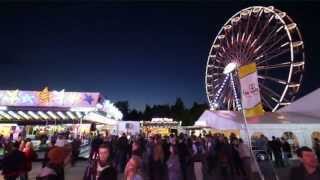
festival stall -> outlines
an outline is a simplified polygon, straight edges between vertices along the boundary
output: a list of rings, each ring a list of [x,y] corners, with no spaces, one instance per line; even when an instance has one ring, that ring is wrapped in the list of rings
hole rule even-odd
[[[150,121],[142,121],[140,124],[141,128],[142,126],[143,131],[147,136],[157,134],[166,135],[170,135],[170,133],[178,133],[179,126],[181,126],[181,122],[173,121],[173,119],[169,118],[152,118],[152,120]]]
[[[19,128],[26,131],[26,134],[48,133],[51,134],[58,131],[68,131],[74,133],[86,132],[90,131],[90,124],[93,123],[115,126],[118,121],[122,119],[122,114],[109,100],[105,100],[101,94],[97,92],[67,92],[64,90],[58,91],[54,90],[50,92],[47,86],[41,91],[32,91],[10,90],[0,90],[0,130],[4,135],[7,134],[8,124],[12,124],[12,126],[18,125],[25,128]]]

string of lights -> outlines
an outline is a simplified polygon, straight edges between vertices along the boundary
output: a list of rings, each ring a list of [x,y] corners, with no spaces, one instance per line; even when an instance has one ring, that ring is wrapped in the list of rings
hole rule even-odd
[[[219,88],[216,94],[215,95],[213,102],[213,109],[217,109],[218,107],[218,102],[219,98],[221,95],[221,93],[225,86],[228,80],[230,75],[228,74],[226,74],[226,76],[223,81],[223,82]]]
[[[230,74],[230,82],[232,87],[235,100],[237,109],[240,111],[242,109],[241,105],[240,100],[238,97],[236,90],[234,81],[233,76],[234,75]]]

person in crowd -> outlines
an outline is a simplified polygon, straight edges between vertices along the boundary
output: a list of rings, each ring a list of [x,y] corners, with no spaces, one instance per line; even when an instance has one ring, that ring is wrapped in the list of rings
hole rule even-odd
[[[19,150],[22,151],[24,150],[22,149],[24,149],[26,144],[26,140],[22,139],[19,145]]]
[[[251,179],[252,175],[251,164],[252,161],[251,160],[250,150],[247,144],[246,145],[240,137],[239,141],[239,145],[237,149],[239,153],[239,156],[241,160],[242,168],[242,172],[245,172],[245,176],[249,179]]]
[[[129,151],[129,143],[127,137],[125,133],[123,133],[121,137],[118,139],[117,144],[117,157],[119,164],[119,169],[121,173],[123,172],[126,164],[127,158]]]
[[[318,162],[316,155],[312,150],[311,148],[304,146],[297,150],[297,155],[300,161],[300,165],[296,167],[293,167],[290,172],[290,180],[319,180],[320,178],[320,170]]]
[[[289,159],[292,155],[291,153],[291,149],[290,145],[286,139],[282,137],[281,140],[282,144],[283,156],[284,165],[286,166],[290,166]]]
[[[320,142],[318,138],[315,138],[313,143],[313,147],[314,151],[317,156],[319,163],[320,161]]]
[[[168,180],[182,180],[181,170],[179,157],[177,153],[178,153],[176,145],[171,145],[170,148],[170,156],[167,162],[168,176]]]
[[[95,159],[91,160],[87,168],[86,168],[83,180],[110,180],[117,180],[117,172],[115,168],[113,166],[111,160],[111,151],[112,153],[111,146],[108,144],[101,144],[98,149],[98,159]]]
[[[35,151],[34,152],[32,142],[28,141],[28,143],[27,141],[23,150],[22,150],[25,156],[26,160],[26,169],[25,173],[23,177],[24,180],[27,180],[28,178],[28,171],[29,173],[32,169],[32,161],[36,160],[37,159],[37,155]]]
[[[183,180],[186,180],[187,178],[187,165],[189,154],[189,153],[185,139],[183,134],[180,134],[179,137],[177,146],[178,154],[180,162],[182,177]]]
[[[143,177],[141,173],[141,157],[136,155],[132,155],[132,156],[129,160],[125,168],[124,175],[124,180],[143,180]]]
[[[192,144],[192,157],[193,167],[194,175],[196,180],[203,180],[204,176],[203,174],[203,170],[204,152],[204,148],[202,144],[201,143],[199,138],[194,138]]]
[[[164,180],[166,177],[166,165],[164,159],[165,161],[163,146],[162,148],[161,141],[161,136],[156,136],[154,139],[154,146],[152,154],[152,158],[150,164],[150,174],[149,172],[150,179],[155,180]]]
[[[26,159],[23,153],[24,152],[19,151],[18,146],[11,142],[9,142],[6,147],[6,150],[7,152],[4,157],[2,161],[3,166],[2,171],[3,177],[4,175],[4,180],[15,180],[19,177],[24,175],[25,173],[25,169]]]
[[[48,162],[41,170],[36,179],[39,180],[63,180],[65,179],[64,168],[64,162],[66,155],[64,150],[62,149],[64,148],[57,147],[53,147],[48,153]]]
[[[98,135],[94,137],[91,143],[91,147],[89,159],[93,159],[97,157],[95,156],[97,156],[99,147],[103,142],[101,135],[98,134]]]
[[[141,159],[143,155],[143,152],[140,141],[138,140],[134,140],[132,144],[131,153],[131,155],[136,155],[140,157]]]
[[[72,152],[71,165],[74,166],[76,161],[77,160],[80,153],[80,148],[81,144],[80,135],[77,135],[77,137],[73,139],[71,144],[72,148]]]
[[[229,145],[227,140],[225,136],[220,134],[217,138],[216,151],[217,152],[216,154],[218,170],[218,175],[225,179],[233,178],[232,177],[232,158],[231,160],[232,154],[232,147]]]
[[[206,146],[207,167],[207,173],[210,174],[211,174],[214,167],[214,159],[215,153],[213,139],[211,134],[208,134],[206,137],[205,148]]]
[[[233,173],[237,175],[241,175],[242,176],[246,174],[244,170],[242,162],[239,151],[239,140],[238,138],[234,138],[230,143],[231,143],[232,151],[232,157],[231,157],[234,163],[232,164],[234,164]]]
[[[164,154],[164,161],[167,161],[170,155],[170,151],[169,149],[170,147],[169,138],[170,137],[166,136],[162,139],[161,145],[162,143],[162,147]]]
[[[273,154],[275,158],[275,163],[276,167],[284,167],[284,165],[282,155],[281,146],[282,148],[281,142],[279,138],[275,138],[273,135],[272,140],[271,146]]]

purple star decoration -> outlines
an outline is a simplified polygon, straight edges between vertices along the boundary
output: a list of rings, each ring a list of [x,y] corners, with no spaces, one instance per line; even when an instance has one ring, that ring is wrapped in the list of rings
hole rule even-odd
[[[91,95],[85,94],[85,99],[83,99],[91,105],[93,100],[94,100]]]

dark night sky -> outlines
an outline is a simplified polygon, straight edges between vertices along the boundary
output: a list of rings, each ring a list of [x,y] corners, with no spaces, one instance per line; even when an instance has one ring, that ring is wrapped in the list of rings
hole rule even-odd
[[[194,101],[206,102],[204,79],[207,56],[212,42],[220,28],[228,18],[238,11],[252,4],[248,3],[219,3],[215,2],[207,3],[123,3],[22,3],[9,4],[1,3],[0,8],[0,48],[1,54],[0,89],[39,90],[48,85],[50,89],[73,91],[99,91],[113,101],[128,100],[131,107],[141,109],[147,104],[154,104],[173,103],[177,97],[181,97],[189,105]],[[272,4],[277,8],[287,12],[297,23],[304,37],[307,65],[301,96],[319,87],[320,47],[320,29],[319,16],[320,3],[297,3],[288,2]]]

